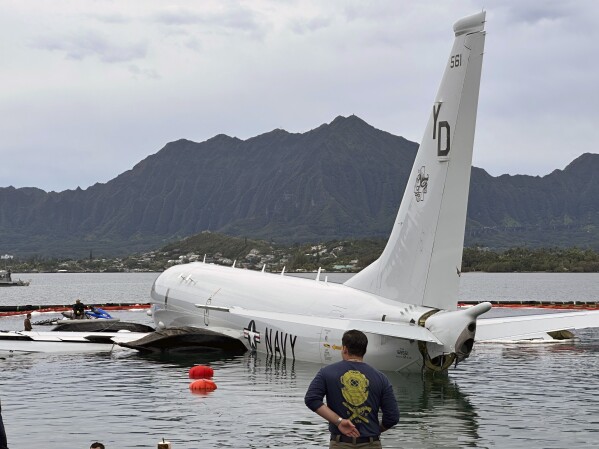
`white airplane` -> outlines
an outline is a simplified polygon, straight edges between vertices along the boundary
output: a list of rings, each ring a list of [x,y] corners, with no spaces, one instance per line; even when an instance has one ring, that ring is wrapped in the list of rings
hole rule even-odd
[[[483,320],[476,319],[492,308],[488,301],[459,311],[457,305],[475,125],[485,36],[485,11],[457,21],[454,26],[455,40],[445,66],[445,70],[390,238],[380,258],[343,284],[335,284],[320,280],[320,274],[313,280],[220,266],[198,262],[172,267],[159,276],[152,287],[152,314],[158,329],[190,326],[205,334],[207,339],[228,345],[236,343],[250,350],[285,358],[326,364],[340,360],[342,333],[349,329],[361,329],[369,338],[367,361],[378,369],[392,371],[445,370],[470,356],[475,340],[489,340],[512,337],[524,338],[549,331],[599,326],[599,313],[588,312]]]

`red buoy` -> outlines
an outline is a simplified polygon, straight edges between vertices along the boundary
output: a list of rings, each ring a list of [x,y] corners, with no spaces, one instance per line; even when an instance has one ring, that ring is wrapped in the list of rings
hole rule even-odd
[[[190,390],[193,392],[203,393],[213,391],[217,389],[217,386],[214,381],[207,379],[200,379],[196,380],[189,385]]]
[[[212,378],[214,373],[213,369],[209,366],[203,365],[197,365],[192,367],[189,371],[189,379],[203,379]]]

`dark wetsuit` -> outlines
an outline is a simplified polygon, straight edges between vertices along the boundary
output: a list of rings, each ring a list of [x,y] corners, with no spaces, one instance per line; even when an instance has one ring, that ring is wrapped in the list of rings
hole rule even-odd
[[[83,303],[75,303],[73,306],[73,318],[84,318],[85,314],[84,315],[85,307]]]
[[[392,386],[385,375],[364,362],[341,361],[322,368],[317,374],[311,383],[305,396],[305,404],[314,412],[324,404],[323,399],[326,395],[327,406],[343,418],[350,419],[358,429],[361,437],[375,437],[381,434],[378,417],[379,408],[382,412],[381,424],[387,430],[399,422],[399,411]],[[334,424],[328,424],[332,437],[340,435],[339,429]]]

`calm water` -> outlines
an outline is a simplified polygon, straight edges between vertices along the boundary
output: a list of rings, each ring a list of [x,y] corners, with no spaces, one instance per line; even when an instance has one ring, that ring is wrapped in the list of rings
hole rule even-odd
[[[262,356],[218,357],[152,358],[124,350],[109,354],[67,355],[19,355],[0,360],[0,393],[3,415],[11,449],[66,449],[87,448],[95,440],[103,441],[110,448],[155,448],[161,437],[171,441],[174,449],[193,448],[312,448],[328,446],[326,424],[303,405],[303,394],[319,366],[301,362],[282,364]],[[596,329],[582,332],[579,342],[562,344],[478,344],[469,360],[447,375],[423,380],[419,377],[390,374],[402,412],[400,424],[383,436],[385,448],[455,448],[459,447],[538,448],[597,447],[599,440],[599,333]],[[39,274],[15,276],[32,280],[31,287],[0,289],[0,304],[71,304],[78,296],[85,302],[146,302],[155,274]],[[598,274],[465,274],[462,278],[461,299],[540,300],[599,300]],[[205,397],[189,393],[187,370],[196,363],[211,363],[219,389]],[[20,329],[23,317],[0,318],[0,329]],[[121,319],[150,323],[144,312],[118,312]],[[33,321],[47,316],[34,315]]]

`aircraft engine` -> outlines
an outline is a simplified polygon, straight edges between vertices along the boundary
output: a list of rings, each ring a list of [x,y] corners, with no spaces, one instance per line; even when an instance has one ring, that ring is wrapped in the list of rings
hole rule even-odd
[[[440,345],[432,343],[419,342],[419,349],[424,359],[425,366],[434,371],[445,371],[455,362],[456,364],[468,358],[473,348],[476,329],[476,320],[478,316],[490,310],[492,306],[488,301],[466,309],[455,311],[440,311],[433,309],[422,316],[419,320],[419,324],[432,332],[444,345]]]

